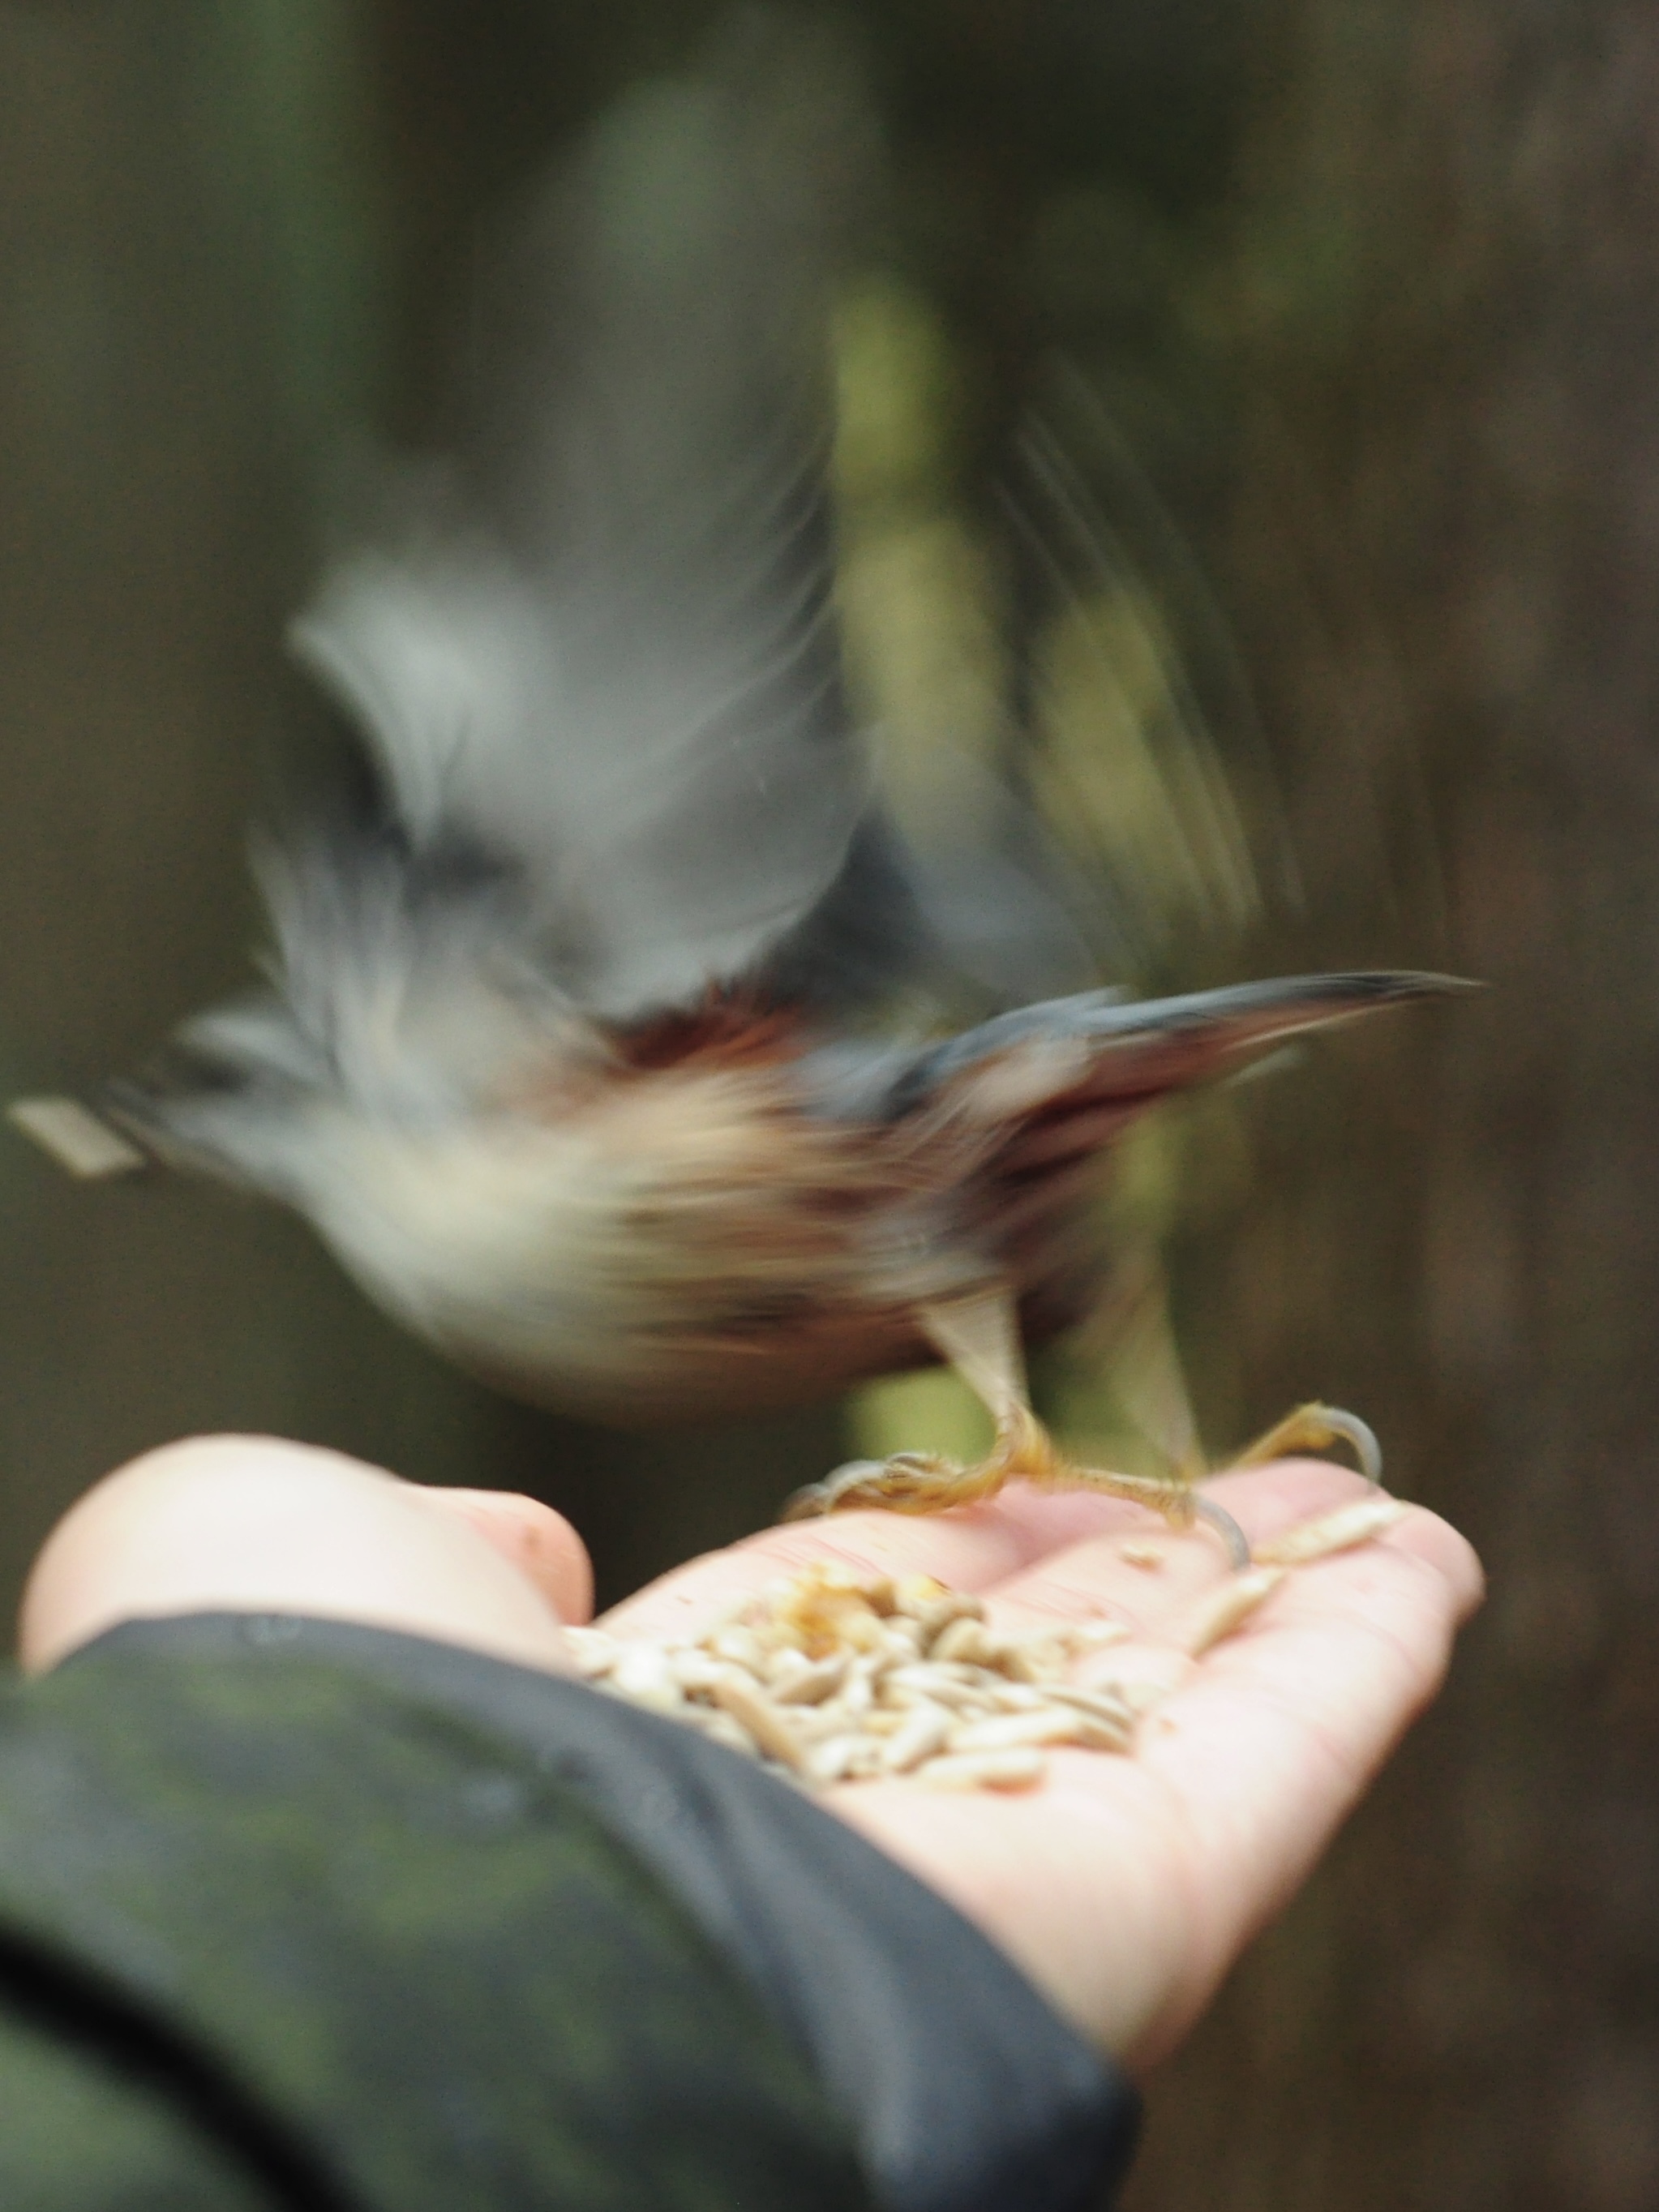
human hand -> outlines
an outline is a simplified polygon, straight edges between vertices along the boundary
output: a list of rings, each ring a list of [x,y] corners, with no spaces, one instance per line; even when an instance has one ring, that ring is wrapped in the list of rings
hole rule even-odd
[[[1212,1534],[1157,1534],[1155,1571],[1126,1559],[1150,1534],[1146,1516],[1111,1499],[1012,1486],[994,1503],[924,1519],[870,1512],[769,1531],[671,1574],[605,1619],[617,1634],[693,1636],[736,1595],[814,1559],[830,1558],[863,1577],[921,1572],[982,1595],[993,1626],[1025,1628],[1103,1616],[1129,1624],[1134,1640],[1100,1655],[1114,1678],[1130,1671],[1168,1688],[1128,1758],[1054,1748],[1043,1785],[1027,1795],[939,1794],[905,1778],[843,1784],[822,1801],[955,1903],[1091,2035],[1135,2068],[1154,2063],[1189,2029],[1247,1942],[1290,1900],[1409,1722],[1438,1687],[1456,1626],[1480,1602],[1480,1568],[1463,1538],[1428,1512],[1413,1508],[1377,1541],[1296,1570],[1241,1630],[1194,1662],[1179,1647],[1184,1622],[1228,1570]],[[1288,1461],[1206,1485],[1255,1542],[1368,1494],[1358,1478],[1329,1464]]]
[[[606,1616],[618,1633],[692,1636],[732,1599],[812,1559],[831,1559],[866,1575],[921,1571],[984,1596],[994,1623],[1023,1626],[1106,1615],[1131,1624],[1136,1641],[1109,1650],[1113,1674],[1131,1665],[1169,1690],[1129,1758],[1055,1749],[1042,1788],[1024,1796],[942,1796],[904,1779],[843,1785],[823,1802],[951,1900],[1096,2039],[1137,2067],[1152,2063],[1181,2038],[1248,1941],[1291,1896],[1406,1725],[1438,1686],[1455,1626],[1480,1598],[1480,1568],[1461,1536],[1416,1509],[1376,1543],[1297,1571],[1242,1631],[1193,1662],[1177,1643],[1184,1614],[1227,1571],[1212,1535],[1157,1534],[1158,1569],[1131,1564],[1123,1547],[1152,1529],[1145,1516],[1115,1500],[1012,1487],[993,1503],[925,1519],[868,1512],[770,1530],[678,1570]],[[112,1475],[74,1507],[44,1547],[24,1601],[23,1663],[38,1669],[123,1618],[221,1609],[320,1613],[471,1644],[516,1662],[558,1669],[566,1663],[559,1622],[587,1619],[592,1584],[580,1541],[562,1518],[534,1501],[498,1493],[424,1490],[331,1453],[260,1438],[216,1437],[168,1447]],[[1219,1480],[1213,1491],[1255,1540],[1360,1495],[1358,1479],[1326,1464],[1285,1462]]]

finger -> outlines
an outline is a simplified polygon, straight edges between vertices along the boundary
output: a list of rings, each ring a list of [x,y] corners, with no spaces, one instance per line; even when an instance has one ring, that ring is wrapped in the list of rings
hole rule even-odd
[[[1230,1564],[1211,1531],[1200,1526],[1184,1534],[1137,1524],[1130,1535],[1115,1525],[1042,1555],[987,1590],[994,1617],[1010,1628],[1105,1617],[1118,1621],[1134,1633],[1156,1639],[1182,1620],[1200,1594],[1226,1577]],[[1360,1476],[1322,1462],[1285,1462],[1218,1479],[1202,1486],[1235,1517],[1252,1544],[1259,1544],[1299,1523],[1375,1494]],[[1446,1576],[1465,1611],[1477,1601],[1480,1587],[1479,1565],[1465,1540],[1431,1514],[1410,1507],[1387,1538],[1431,1557]]]
[[[1294,1458],[1213,1478],[1200,1487],[1238,1521],[1252,1545],[1261,1544],[1298,1522],[1377,1493],[1358,1474],[1329,1462]],[[1432,1555],[1468,1610],[1479,1602],[1483,1589],[1481,1570],[1472,1547],[1456,1530],[1424,1509],[1415,1509],[1401,1528],[1410,1528],[1408,1545]]]
[[[1420,1513],[1373,1545],[1300,1568],[1285,1580],[1261,1613],[1208,1655],[1141,1728],[1134,1763],[1167,1793],[1170,1814],[1166,1847],[1181,1859],[1180,1884],[1193,1917],[1189,1976],[1158,2027],[1162,2042],[1140,2055],[1150,2060],[1189,2024],[1240,1948],[1287,1900],[1443,1674],[1455,1628],[1479,1594],[1472,1553],[1430,1516]]]
[[[1195,1652],[1207,1650],[1217,1632],[1215,1601],[1236,1586],[1216,1547],[1198,1531],[1151,1545],[1107,1534],[1052,1553],[988,1591],[988,1615],[994,1626],[1013,1632],[1103,1619],[1121,1626],[1127,1640],[1085,1655],[1073,1669],[1079,1682],[1111,1682],[1144,1706],[1165,1701],[1194,1678]],[[1373,1494],[1361,1477],[1321,1462],[1285,1462],[1225,1478],[1206,1487],[1221,1492],[1253,1543]],[[1479,1601],[1482,1587],[1479,1562],[1462,1535],[1423,1508],[1407,1508],[1401,1520],[1375,1540],[1425,1561],[1443,1578],[1451,1620],[1461,1621]],[[1315,1562],[1297,1570],[1304,1577],[1325,1563]],[[1276,1591],[1265,1600],[1269,1607],[1279,1603]],[[1248,1620],[1231,1634],[1249,1633]]]
[[[520,1494],[492,1491],[414,1486],[416,1496],[444,1512],[456,1515],[527,1577],[565,1624],[581,1625],[592,1619],[593,1595],[592,1571],[587,1551],[572,1524],[561,1514],[542,1502]]]

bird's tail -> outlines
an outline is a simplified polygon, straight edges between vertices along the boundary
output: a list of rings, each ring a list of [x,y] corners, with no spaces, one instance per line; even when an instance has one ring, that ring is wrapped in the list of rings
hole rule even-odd
[[[890,1088],[887,1111],[896,1115],[936,1103],[971,1112],[975,1100],[1012,1128],[1036,1115],[1137,1108],[1166,1094],[1240,1069],[1293,1036],[1343,1024],[1387,1006],[1480,988],[1464,979],[1413,971],[1367,971],[1273,979],[1138,1003],[1103,991],[1049,1001],[1002,1015],[920,1054]]]

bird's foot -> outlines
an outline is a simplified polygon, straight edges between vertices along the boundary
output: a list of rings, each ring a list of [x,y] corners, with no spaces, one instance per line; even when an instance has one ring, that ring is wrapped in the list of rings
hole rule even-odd
[[[1156,1510],[1171,1527],[1184,1530],[1201,1520],[1220,1534],[1236,1568],[1249,1565],[1249,1544],[1231,1516],[1197,1492],[1186,1474],[1140,1474],[1085,1467],[1062,1455],[1036,1416],[1022,1407],[1001,1422],[992,1449],[982,1461],[969,1465],[926,1453],[898,1453],[884,1462],[853,1462],[790,1498],[781,1517],[789,1522],[834,1512],[871,1508],[924,1515],[994,1498],[1009,1480],[1021,1480],[1046,1489],[1081,1489],[1122,1498]]]
[[[1198,1520],[1217,1531],[1237,1568],[1249,1566],[1250,1553],[1244,1534],[1226,1510],[1198,1491],[1189,1472],[1175,1468],[1166,1474],[1133,1474],[1083,1466],[1060,1452],[1042,1425],[1023,1406],[1000,1420],[993,1449],[981,1460],[969,1465],[928,1453],[896,1453],[884,1461],[854,1461],[794,1495],[784,1508],[784,1520],[800,1520],[839,1511],[873,1508],[912,1514],[926,1514],[990,1499],[1013,1479],[1050,1489],[1085,1489],[1137,1503],[1159,1514],[1173,1528],[1186,1530]],[[1298,1452],[1324,1453],[1340,1443],[1350,1447],[1365,1479],[1375,1486],[1382,1483],[1382,1455],[1376,1435],[1361,1419],[1344,1410],[1314,1402],[1295,1408],[1230,1462],[1231,1469],[1243,1469]]]
[[[1382,1449],[1374,1432],[1364,1420],[1346,1410],[1315,1401],[1294,1408],[1230,1462],[1229,1471],[1259,1466],[1272,1460],[1301,1453],[1321,1455],[1344,1443],[1354,1452],[1359,1471],[1374,1488],[1381,1486],[1383,1466]]]
[[[790,1522],[833,1512],[873,1507],[914,1514],[926,1514],[994,1498],[1011,1479],[1046,1481],[1059,1457],[1046,1431],[1025,1406],[1016,1405],[999,1419],[991,1451],[980,1462],[969,1465],[936,1454],[899,1452],[884,1460],[851,1462],[817,1483],[795,1492],[785,1505],[782,1518]]]

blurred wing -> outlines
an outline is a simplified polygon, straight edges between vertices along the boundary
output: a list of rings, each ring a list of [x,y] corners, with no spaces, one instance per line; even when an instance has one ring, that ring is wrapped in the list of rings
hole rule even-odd
[[[851,680],[872,725],[883,803],[908,846],[913,907],[946,966],[1003,1005],[1057,997],[1110,975],[1146,986],[1233,968],[1263,908],[1295,904],[1295,874],[1267,759],[1225,627],[1180,532],[1080,372],[1056,368],[997,459],[989,497],[964,496],[963,456],[974,428],[961,393],[974,380],[931,302],[892,274],[866,281],[840,303],[836,326],[841,403],[836,453],[842,550],[838,590]]]
[[[528,890],[532,926],[560,982],[590,1009],[625,1016],[688,997],[749,967],[798,922],[837,876],[866,799],[866,774],[842,696],[823,486],[830,422],[823,366],[828,290],[870,170],[868,118],[844,59],[827,41],[746,20],[700,76],[638,90],[598,129],[494,267],[480,304],[473,432],[458,460],[403,487],[400,515],[375,544],[337,562],[294,631],[295,647],[360,725],[388,785],[402,833],[416,850],[459,846],[517,873]]]
[[[884,842],[904,891],[894,906],[915,1010],[956,1024],[992,1006],[1047,999],[1098,981],[1098,961],[1079,926],[1058,853],[1008,775],[1012,704],[1004,568],[985,515],[962,495],[963,450],[973,428],[963,396],[975,379],[936,302],[893,269],[867,270],[839,296],[834,325],[837,412],[835,462],[839,549],[836,595],[850,686],[872,735]]]
[[[1080,919],[1109,966],[1142,982],[1235,964],[1246,936],[1269,914],[1284,915],[1299,906],[1298,876],[1269,760],[1224,618],[1179,528],[1081,374],[1059,371],[1024,424],[1000,492],[1012,557],[1020,647],[1018,769],[1036,812],[1065,855],[1080,899]]]

